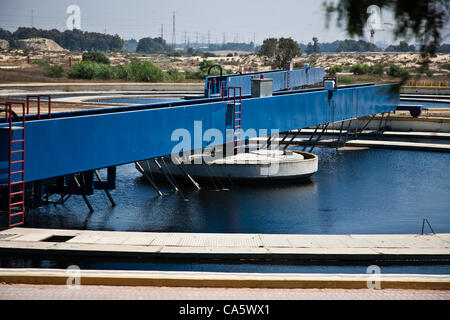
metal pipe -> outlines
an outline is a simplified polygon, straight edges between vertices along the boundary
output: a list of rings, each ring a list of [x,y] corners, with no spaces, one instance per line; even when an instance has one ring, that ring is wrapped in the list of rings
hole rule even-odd
[[[163,196],[164,194],[159,190],[154,182],[137,161],[135,164],[138,170],[146,179],[152,186],[159,196]]]
[[[311,136],[310,137],[306,144],[305,144],[303,149],[301,150],[304,151],[305,151],[307,147],[310,143],[312,140],[312,139],[317,132],[320,126],[319,124],[318,126],[316,126],[315,130]]]
[[[309,152],[311,153],[317,144],[320,140],[324,132],[326,131],[329,124],[328,122],[317,139],[314,144],[311,148]]]
[[[82,194],[82,196],[84,200],[90,211],[91,212],[95,211],[94,210],[87,197],[85,194]],[[76,177],[77,176],[73,176],[74,180],[79,188],[81,188],[81,184],[80,183]]]
[[[109,191],[105,189],[104,190],[104,191],[106,195],[111,203],[113,207],[117,205],[116,204],[113,199]],[[96,175],[98,180],[101,182],[103,182],[103,181],[98,171],[99,170],[94,170],[95,175]]]
[[[163,169],[162,167],[157,160],[158,159],[153,159],[154,162],[162,173],[166,179],[172,186],[174,190],[174,192],[178,192],[179,190],[175,184],[166,173]]]

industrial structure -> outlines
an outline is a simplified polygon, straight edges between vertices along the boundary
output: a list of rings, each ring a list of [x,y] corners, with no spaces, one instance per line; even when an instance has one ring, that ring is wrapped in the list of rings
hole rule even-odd
[[[104,190],[114,206],[114,201],[107,191],[115,189],[116,166],[171,155],[174,146],[179,142],[172,136],[175,130],[182,128],[194,137],[210,129],[219,130],[225,138],[229,129],[234,135],[226,140],[238,150],[241,142],[254,136],[242,137],[241,133],[253,128],[257,136],[261,129],[271,130],[276,128],[281,134],[293,130],[394,111],[399,102],[399,93],[397,85],[379,85],[369,84],[345,86],[337,86],[335,81],[329,80],[324,81],[324,68],[306,68],[296,70],[281,70],[269,72],[208,77],[205,82],[205,97],[166,103],[55,113],[51,113],[51,97],[30,96],[25,102],[6,101],[3,105],[5,109],[5,120],[0,126],[0,177],[2,210],[8,213],[8,227],[24,224],[25,209],[39,207],[48,200],[49,195],[56,194],[61,196],[57,203],[63,203],[72,195],[82,195],[88,205],[87,196],[92,195],[95,189]],[[259,79],[271,79],[272,89],[269,93],[261,87],[258,94],[252,88]],[[30,99],[37,99],[38,104],[48,103],[48,110],[38,107],[38,114],[28,114]],[[192,138],[191,149],[198,150],[218,143]],[[101,179],[100,169],[107,169],[106,180]],[[312,84],[326,84],[313,88],[301,88]],[[16,114],[17,106],[21,108],[22,114]],[[196,127],[195,123],[201,123],[201,131]]]

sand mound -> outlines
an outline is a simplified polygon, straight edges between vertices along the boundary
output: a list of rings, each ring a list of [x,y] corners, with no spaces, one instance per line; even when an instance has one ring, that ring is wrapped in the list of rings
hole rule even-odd
[[[56,52],[63,51],[69,51],[63,48],[54,41],[50,39],[42,38],[29,38],[31,39],[26,39],[18,41],[21,47],[25,49],[30,49],[40,51],[52,51]]]

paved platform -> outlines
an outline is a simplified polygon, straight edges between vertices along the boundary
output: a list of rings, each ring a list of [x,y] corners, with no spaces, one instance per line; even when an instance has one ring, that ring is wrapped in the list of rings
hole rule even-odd
[[[209,300],[335,300],[450,300],[450,291],[434,290],[411,290],[389,289],[377,290],[359,289],[255,289],[241,288],[237,289],[231,288],[195,288],[189,287],[181,288],[159,287],[133,287],[101,286],[81,286],[77,289],[70,289],[64,286],[52,285],[28,285],[18,284],[10,285],[0,284],[0,300],[88,300],[92,299],[97,300]]]
[[[450,234],[417,235],[413,234],[383,235],[306,235],[284,234],[222,234],[129,232],[17,228],[0,231],[0,253],[26,253],[30,254],[129,257],[141,257],[161,259],[182,259],[199,260],[204,259],[227,260],[268,260],[299,262],[363,262],[420,263],[446,263],[450,261]]]

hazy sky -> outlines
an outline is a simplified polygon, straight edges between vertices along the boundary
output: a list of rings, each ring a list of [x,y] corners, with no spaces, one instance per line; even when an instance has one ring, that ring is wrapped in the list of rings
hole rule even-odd
[[[211,43],[223,43],[224,35],[227,42],[255,40],[258,44],[268,37],[291,37],[297,41],[308,43],[314,35],[322,42],[330,42],[335,40],[348,38],[343,30],[338,30],[334,21],[330,24],[330,28],[326,30],[324,12],[321,6],[322,0],[309,1],[305,0],[226,0],[222,1],[210,0],[98,0],[0,0],[0,27],[13,31],[20,26],[33,26],[37,28],[65,30],[68,16],[66,10],[69,5],[78,5],[81,10],[81,29],[85,31],[106,32],[112,34],[118,34],[125,39],[133,38],[138,39],[148,36],[155,37],[160,35],[162,23],[164,27],[164,37],[168,43],[172,43],[172,14],[176,13],[176,43],[183,43],[186,35],[192,43],[197,40],[207,42],[209,30]],[[392,42],[390,32],[381,31],[376,34],[375,41]],[[382,12],[383,22],[393,22],[389,12]]]

